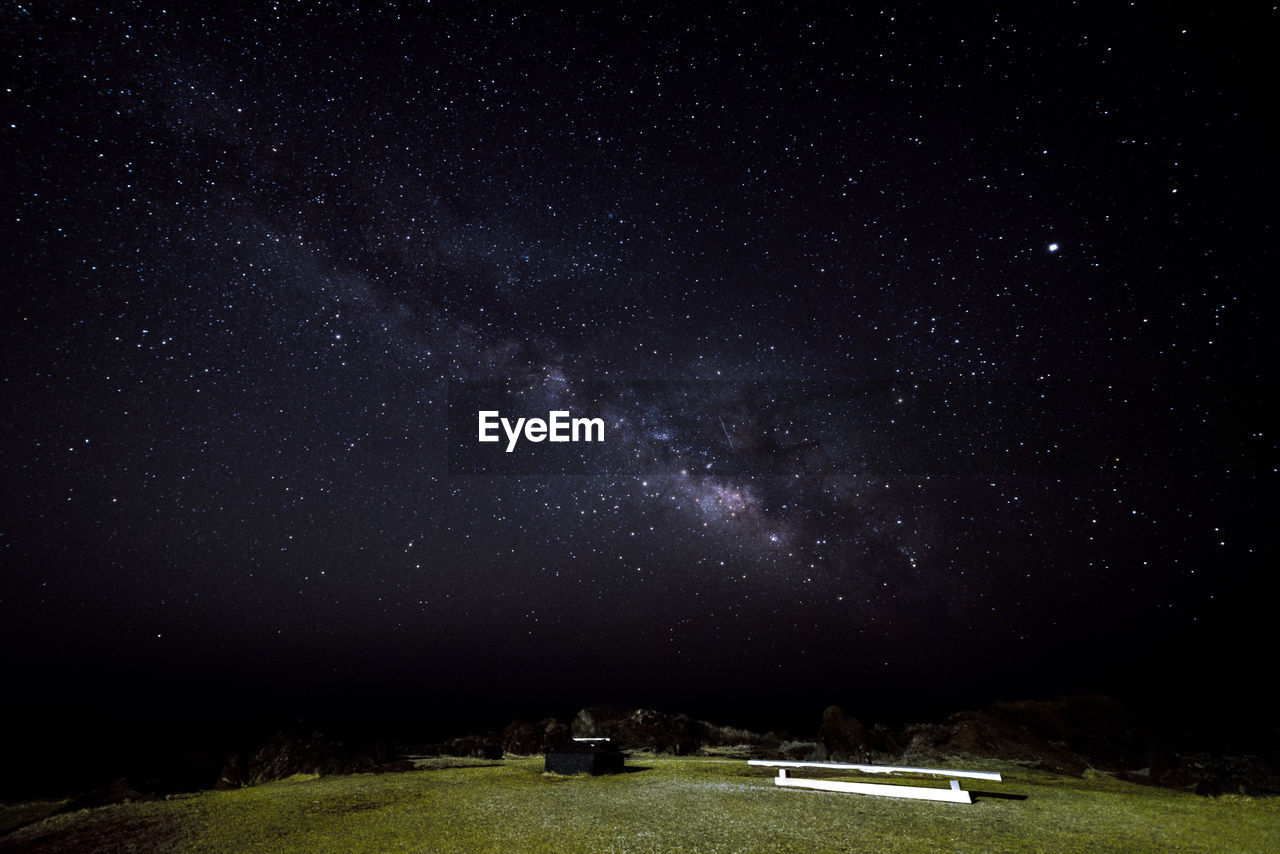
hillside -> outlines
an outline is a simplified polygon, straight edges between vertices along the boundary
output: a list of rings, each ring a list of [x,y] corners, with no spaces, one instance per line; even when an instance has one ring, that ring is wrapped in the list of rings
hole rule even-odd
[[[654,757],[640,754],[628,759],[633,772],[611,777],[556,777],[543,774],[541,758],[485,760],[419,760],[415,772],[311,778],[302,776],[254,787],[175,796],[171,799],[120,804],[53,815],[0,837],[0,851],[303,851],[314,852],[451,851],[556,852],[753,851],[1151,851],[1259,852],[1280,849],[1280,798],[1210,797],[1122,781],[1096,771],[1074,779],[1009,763],[987,762],[986,769],[1003,771],[1005,782],[975,784],[976,802],[968,806],[776,789],[767,772],[740,761],[700,757]],[[33,818],[39,804],[0,810],[5,825]]]

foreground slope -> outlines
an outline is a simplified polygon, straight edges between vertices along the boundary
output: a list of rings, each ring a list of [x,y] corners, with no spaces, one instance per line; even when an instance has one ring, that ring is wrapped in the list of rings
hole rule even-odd
[[[612,777],[557,777],[541,774],[541,759],[517,759],[499,763],[436,761],[410,773],[293,779],[252,788],[179,796],[172,800],[118,805],[51,816],[0,837],[0,850],[327,852],[421,851],[690,852],[791,851],[1271,851],[1280,850],[1280,799],[1214,798],[1122,782],[1105,776],[1062,778],[1013,766],[989,766],[1005,773],[1005,783],[972,782],[978,801],[971,806],[776,789],[767,773],[737,760],[635,756],[629,762],[639,770]]]

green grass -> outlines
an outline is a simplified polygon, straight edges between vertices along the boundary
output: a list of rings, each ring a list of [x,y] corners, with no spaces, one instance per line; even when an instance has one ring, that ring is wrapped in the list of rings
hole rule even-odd
[[[628,763],[648,770],[609,777],[559,777],[541,774],[542,759],[515,759],[500,764],[441,762],[413,773],[294,779],[247,789],[196,794],[167,801],[118,805],[47,818],[0,837],[0,850],[44,851],[377,852],[521,852],[962,851],[985,852],[1153,851],[1256,852],[1280,851],[1280,799],[1212,798],[1122,782],[1104,775],[1067,779],[1008,765],[986,764],[1005,773],[1005,783],[970,782],[972,791],[1023,798],[979,797],[973,806],[778,789],[766,769],[755,769],[738,760],[633,756]]]

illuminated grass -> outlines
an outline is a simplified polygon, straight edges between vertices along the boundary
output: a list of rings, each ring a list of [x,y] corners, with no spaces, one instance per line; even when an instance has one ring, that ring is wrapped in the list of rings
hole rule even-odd
[[[987,766],[1006,774],[1003,784],[974,781],[971,790],[991,793],[971,805],[920,802],[828,793],[778,790],[767,773],[737,760],[635,757],[630,762],[648,770],[607,777],[559,777],[541,774],[542,759],[459,765],[401,774],[295,779],[248,789],[205,793],[159,802],[122,805],[53,817],[0,838],[0,850],[144,850],[270,852],[457,851],[527,852],[930,851],[1280,851],[1280,799],[1201,798],[1191,794],[1129,784],[1100,775],[1082,779],[1061,778],[1012,766]]]

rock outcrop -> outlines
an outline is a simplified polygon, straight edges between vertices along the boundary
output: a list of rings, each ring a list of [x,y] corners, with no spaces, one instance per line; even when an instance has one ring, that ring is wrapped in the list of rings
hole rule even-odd
[[[630,750],[645,750],[676,755],[691,755],[703,745],[705,730],[701,723],[683,714],[672,714],[647,709],[623,710],[596,707],[581,709],[570,727],[573,737],[608,737],[618,748]]]
[[[520,755],[537,755],[564,746],[572,741],[569,732],[569,727],[552,718],[547,718],[535,724],[514,721],[505,728],[501,734],[502,746],[505,753]]]
[[[408,770],[412,763],[398,762],[394,749],[388,741],[378,740],[367,743],[330,738],[318,730],[289,732],[277,731],[269,742],[253,753],[242,752],[230,755],[216,784],[217,788],[234,788],[284,779],[299,774],[324,776],[369,771]]]
[[[1018,701],[993,703],[988,709],[957,712],[938,725],[916,725],[903,728],[904,758],[921,762],[938,755],[987,757],[1022,762],[1053,772],[1077,775],[1090,768],[1113,771],[1147,766],[1163,734],[1160,726],[1132,715],[1112,699],[1097,695],[1066,697],[1050,701]]]

